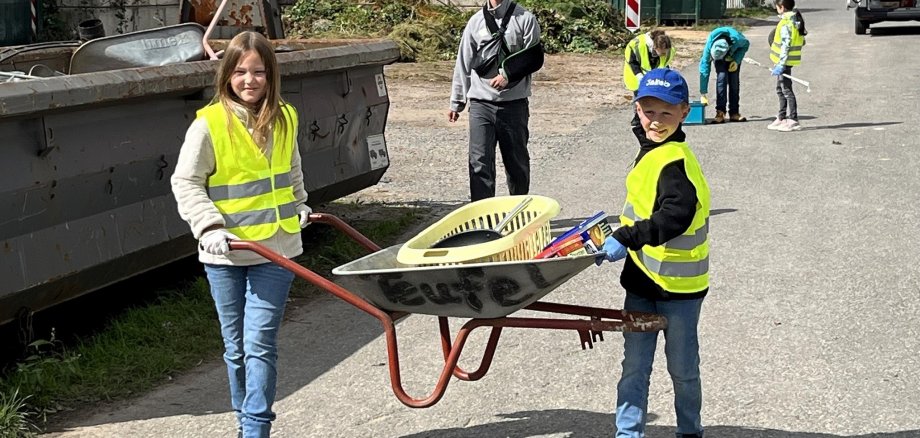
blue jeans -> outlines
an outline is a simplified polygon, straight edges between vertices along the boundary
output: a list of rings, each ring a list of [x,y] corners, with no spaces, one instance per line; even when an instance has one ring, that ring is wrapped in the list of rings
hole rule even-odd
[[[271,423],[275,418],[272,408],[276,390],[277,334],[294,274],[273,263],[249,266],[204,265],[218,315],[225,347],[224,359],[227,364],[232,408],[235,412],[245,438],[264,438],[270,435]]]
[[[701,413],[702,395],[699,365],[699,352],[697,328],[703,299],[661,301],[651,300],[627,292],[623,310],[657,313],[666,317],[668,325],[664,332],[667,368],[673,382],[677,423],[677,438],[696,434],[702,437]],[[657,341],[657,332],[635,333],[624,332],[625,343],[622,375],[617,388],[616,426],[618,438],[644,438],[650,378]]]
[[[728,114],[740,114],[739,108],[740,92],[740,64],[735,72],[728,72],[729,63],[722,60],[715,60],[714,67],[717,73],[716,82],[717,89],[716,104],[717,111],[726,112],[726,101],[728,104]]]

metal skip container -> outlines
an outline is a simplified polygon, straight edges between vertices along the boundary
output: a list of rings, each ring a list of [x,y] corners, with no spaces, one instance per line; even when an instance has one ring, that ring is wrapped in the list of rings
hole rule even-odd
[[[0,76],[0,143],[4,156],[0,169],[0,324],[12,320],[18,312],[39,310],[196,252],[187,224],[179,218],[169,182],[186,130],[195,117],[195,111],[209,103],[218,61],[197,61],[46,77],[18,74],[15,81]],[[389,40],[339,41],[275,41],[282,75],[282,97],[298,109],[300,125],[298,137],[311,204],[332,200],[378,183],[389,164],[384,134],[389,102],[382,68],[400,57],[397,45]],[[39,63],[65,67],[74,49],[56,47],[46,50],[0,50],[0,71],[30,72]]]

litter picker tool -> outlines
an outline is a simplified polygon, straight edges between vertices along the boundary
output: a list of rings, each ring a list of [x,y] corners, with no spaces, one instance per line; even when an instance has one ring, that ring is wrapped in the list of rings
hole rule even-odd
[[[810,93],[810,84],[809,82],[785,73],[781,75],[795,82],[806,87],[806,92]],[[757,61],[750,58],[745,57],[743,60],[744,62],[766,68],[768,71],[770,68],[762,64]]]

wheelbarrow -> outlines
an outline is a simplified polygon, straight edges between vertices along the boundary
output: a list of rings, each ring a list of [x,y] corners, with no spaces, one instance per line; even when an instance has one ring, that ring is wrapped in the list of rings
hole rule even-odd
[[[663,315],[539,301],[547,294],[592,264],[602,253],[546,259],[476,263],[441,266],[420,266],[401,264],[396,259],[400,244],[383,249],[340,219],[330,214],[311,213],[308,220],[333,226],[370,251],[369,255],[332,270],[353,292],[278,254],[257,243],[242,241],[230,241],[231,250],[250,250],[287,269],[315,286],[332,294],[379,320],[384,329],[392,391],[402,403],[412,408],[425,408],[435,405],[444,394],[452,376],[465,381],[476,381],[484,377],[490,368],[501,333],[504,328],[529,328],[573,330],[578,333],[582,349],[593,348],[593,341],[603,341],[603,331],[648,332],[662,330],[668,325]],[[395,321],[414,313],[437,316],[444,364],[432,393],[422,398],[411,397],[402,387]],[[471,331],[481,327],[491,327],[490,332],[478,370],[467,371],[456,365]],[[508,316],[521,309],[547,313],[584,317],[588,319]],[[453,341],[448,322],[450,318],[471,318],[460,328]]]

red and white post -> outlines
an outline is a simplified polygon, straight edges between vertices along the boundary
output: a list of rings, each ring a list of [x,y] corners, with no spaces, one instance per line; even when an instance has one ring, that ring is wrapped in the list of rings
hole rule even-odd
[[[626,0],[625,17],[625,25],[626,29],[632,32],[636,32],[640,26],[640,0]]]
[[[32,41],[37,43],[37,0],[30,0],[31,15],[31,19]]]

